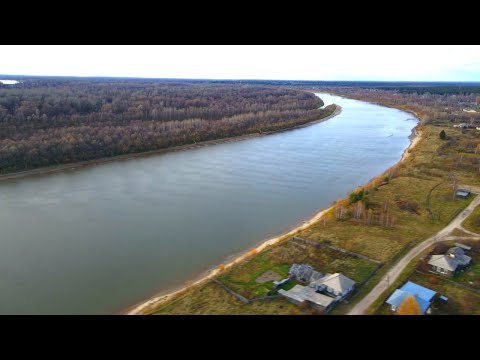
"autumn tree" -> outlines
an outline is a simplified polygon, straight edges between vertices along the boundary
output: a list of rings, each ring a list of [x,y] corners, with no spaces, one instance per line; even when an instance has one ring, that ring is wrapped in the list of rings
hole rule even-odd
[[[418,303],[413,296],[408,296],[400,305],[397,313],[400,315],[422,315],[420,308]]]
[[[367,214],[365,220],[365,224],[367,225],[371,225],[373,222],[373,210],[371,209],[370,208],[367,212]]]
[[[335,208],[335,217],[338,219],[344,219],[346,211],[345,206],[346,204],[344,200],[342,199],[340,199],[336,201]]]

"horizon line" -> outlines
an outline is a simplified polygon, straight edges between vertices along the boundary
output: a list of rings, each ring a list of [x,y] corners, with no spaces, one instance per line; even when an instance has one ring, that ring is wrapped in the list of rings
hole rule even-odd
[[[391,82],[402,83],[457,83],[476,84],[480,84],[480,81],[452,80],[370,80],[328,80],[294,79],[278,79],[256,78],[206,78],[158,77],[128,76],[95,75],[45,75],[23,74],[0,74],[1,77],[23,77],[64,78],[97,78],[120,79],[132,79],[155,80],[185,80],[208,81],[278,81],[301,82],[372,82],[387,83]]]

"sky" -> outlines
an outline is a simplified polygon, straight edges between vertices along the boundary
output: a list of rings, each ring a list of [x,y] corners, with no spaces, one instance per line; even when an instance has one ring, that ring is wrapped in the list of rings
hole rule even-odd
[[[323,80],[367,80],[390,81],[480,81],[480,46],[454,45],[367,45],[172,45],[80,45],[0,45],[0,74],[23,75],[94,76],[145,77],[158,78],[248,79]]]

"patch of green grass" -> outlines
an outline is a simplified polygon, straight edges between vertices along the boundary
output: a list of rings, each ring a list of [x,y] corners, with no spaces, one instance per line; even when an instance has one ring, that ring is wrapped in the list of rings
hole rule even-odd
[[[463,222],[462,226],[466,229],[473,232],[480,234],[480,206],[477,206],[477,207],[467,219]]]
[[[280,288],[286,291],[290,290],[291,289],[297,285],[300,284],[298,281],[290,281],[288,282]]]
[[[266,251],[235,267],[219,277],[218,279],[233,290],[250,299],[266,296],[269,291],[273,289],[273,282],[257,283],[256,279],[264,273],[270,270],[278,274],[283,278],[287,276],[290,266],[287,264],[273,264],[270,260],[269,255],[270,251]]]

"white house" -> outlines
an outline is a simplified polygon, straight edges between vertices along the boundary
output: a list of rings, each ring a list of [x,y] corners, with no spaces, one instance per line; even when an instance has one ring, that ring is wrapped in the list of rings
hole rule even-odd
[[[335,273],[333,274],[327,274],[322,278],[317,280],[310,283],[310,287],[316,288],[314,289],[319,292],[324,292],[331,295],[336,297],[339,296],[342,298],[344,297],[353,290],[355,283],[356,282],[340,273]]]

